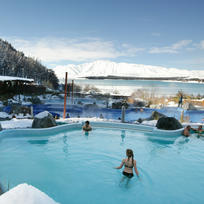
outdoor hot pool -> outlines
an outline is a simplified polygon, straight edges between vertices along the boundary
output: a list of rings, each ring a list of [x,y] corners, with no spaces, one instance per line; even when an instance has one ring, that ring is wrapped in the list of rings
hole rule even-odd
[[[98,127],[94,127],[92,132],[86,134],[79,128],[73,128],[50,134],[44,132],[36,134],[29,131],[24,131],[20,134],[15,135],[15,131],[7,136],[0,136],[0,180],[5,189],[9,183],[10,188],[24,182],[33,185],[50,196],[57,202],[64,204],[92,204],[100,204],[109,203],[113,204],[136,203],[153,203],[157,204],[170,203],[194,203],[199,204],[204,203],[203,189],[204,183],[204,139],[198,138],[196,134],[188,138],[180,136],[171,140],[165,139],[165,135],[159,136],[148,132],[125,129]],[[122,181],[122,170],[117,170],[112,167],[120,165],[121,160],[125,157],[125,150],[129,148],[133,149],[137,163],[138,170],[140,174],[139,180],[136,175],[130,180],[126,179]]]

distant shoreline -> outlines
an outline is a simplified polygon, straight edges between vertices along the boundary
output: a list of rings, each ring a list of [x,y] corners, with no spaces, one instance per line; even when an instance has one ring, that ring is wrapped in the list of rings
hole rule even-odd
[[[116,80],[147,80],[164,81],[173,81],[177,82],[175,81],[184,82],[193,82],[204,83],[204,79],[194,78],[178,77],[136,77],[116,76],[110,75],[108,76],[92,76],[82,77],[80,78],[91,79],[89,80],[94,79],[92,80],[96,79],[101,80],[107,79]]]

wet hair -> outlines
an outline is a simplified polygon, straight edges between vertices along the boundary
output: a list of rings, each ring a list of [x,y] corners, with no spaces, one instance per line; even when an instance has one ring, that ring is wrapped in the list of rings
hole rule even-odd
[[[89,121],[85,121],[85,124],[89,125]]]
[[[128,149],[126,151],[127,158],[128,156],[128,162],[131,157],[132,157],[132,163],[134,166],[134,155],[133,151],[134,150]]]
[[[189,125],[187,125],[186,128],[189,129],[192,127]]]

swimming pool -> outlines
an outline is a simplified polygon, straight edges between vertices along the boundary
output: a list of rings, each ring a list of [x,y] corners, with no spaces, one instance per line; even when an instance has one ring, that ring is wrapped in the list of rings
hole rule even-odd
[[[51,134],[45,131],[40,132],[36,130],[31,135],[29,131],[21,131],[22,135],[16,132],[16,136],[10,133],[7,137],[0,137],[0,181],[6,187],[9,181],[10,188],[24,182],[32,185],[43,191],[55,200],[63,204],[98,203],[96,204],[107,203],[158,203],[194,203],[198,204],[204,202],[203,190],[204,182],[204,176],[203,172],[204,164],[204,140],[195,135],[188,139],[181,136],[170,140],[163,139],[164,136],[154,135],[150,132],[114,128],[94,127],[92,132],[88,134],[84,134],[80,128],[72,128],[69,130],[58,131]],[[127,179],[121,182],[122,177],[121,170],[117,170],[112,168],[119,165],[121,161],[125,156],[125,150],[129,148],[133,149],[138,168],[140,175],[140,180],[135,175],[128,183]]]

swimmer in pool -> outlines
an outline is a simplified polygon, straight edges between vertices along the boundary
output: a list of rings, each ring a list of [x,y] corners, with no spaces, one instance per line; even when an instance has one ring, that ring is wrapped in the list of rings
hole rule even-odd
[[[189,137],[190,135],[191,126],[189,125],[187,125],[184,129],[182,133],[184,136]]]
[[[137,176],[139,177],[139,173],[136,166],[136,160],[134,160],[134,155],[132,150],[131,149],[127,149],[126,152],[126,154],[127,158],[123,159],[120,166],[114,168],[119,169],[121,169],[124,165],[125,167],[123,171],[123,175],[129,178],[132,178],[134,176],[133,172],[133,168],[134,166],[134,170]]]
[[[199,125],[198,128],[190,128],[197,133],[203,133],[204,131],[202,128],[202,125]]]
[[[190,128],[196,133],[198,133],[198,137],[203,136],[204,136],[202,133],[204,133],[204,130],[202,125],[199,125],[198,128]]]
[[[91,128],[89,121],[86,121],[84,126],[81,128],[85,131],[91,131],[92,130],[92,126]]]

